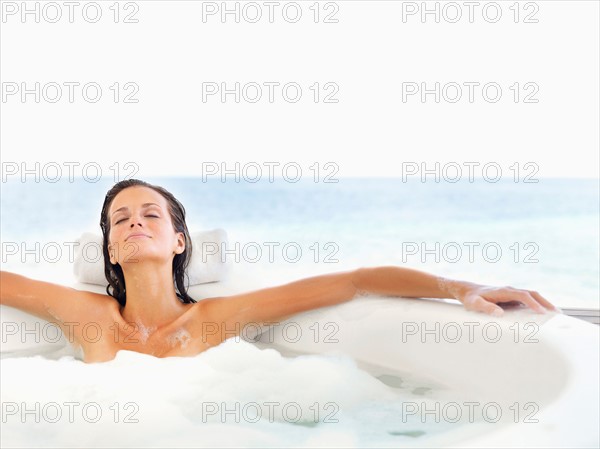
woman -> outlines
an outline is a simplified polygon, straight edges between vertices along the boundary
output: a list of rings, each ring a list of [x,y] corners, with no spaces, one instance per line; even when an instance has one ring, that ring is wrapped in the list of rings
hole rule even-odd
[[[130,350],[161,357],[195,355],[235,335],[239,335],[246,324],[280,321],[300,312],[345,302],[364,292],[391,296],[439,298],[452,298],[459,301],[468,309],[498,316],[504,314],[498,303],[523,304],[540,313],[559,310],[537,292],[509,287],[492,287],[464,281],[446,279],[409,268],[386,266],[363,268],[302,279],[282,285],[230,296],[207,298],[198,303],[188,296],[184,281],[184,275],[191,253],[191,241],[185,220],[185,209],[173,195],[163,188],[135,179],[128,179],[115,184],[107,194],[102,208],[100,224],[102,230],[105,273],[108,282],[107,295],[78,290],[51,283],[34,280],[10,272],[1,272],[1,304],[20,309],[60,326],[67,338],[84,352],[84,362],[100,362],[113,360],[119,350]]]

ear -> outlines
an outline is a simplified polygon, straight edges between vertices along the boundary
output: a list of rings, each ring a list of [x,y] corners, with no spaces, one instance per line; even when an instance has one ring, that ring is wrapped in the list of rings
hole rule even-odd
[[[117,263],[117,261],[115,253],[113,249],[113,246],[109,244],[108,246],[109,260],[112,265],[116,265]]]
[[[177,236],[177,245],[174,252],[177,254],[182,254],[185,250],[185,238],[183,233],[179,232]]]

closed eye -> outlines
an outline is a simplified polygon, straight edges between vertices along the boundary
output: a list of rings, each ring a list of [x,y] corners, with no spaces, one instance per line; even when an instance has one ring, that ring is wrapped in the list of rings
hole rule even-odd
[[[116,225],[125,220],[126,220],[126,218],[122,218],[124,219],[121,219],[115,222],[115,226]],[[146,215],[146,217],[159,218],[161,217],[154,215]]]

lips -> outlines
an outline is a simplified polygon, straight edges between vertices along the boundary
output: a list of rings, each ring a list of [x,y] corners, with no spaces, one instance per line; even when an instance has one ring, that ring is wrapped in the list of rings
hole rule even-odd
[[[134,233],[130,235],[126,238],[126,241],[130,239],[130,238],[134,238],[149,237],[148,235],[141,233]]]

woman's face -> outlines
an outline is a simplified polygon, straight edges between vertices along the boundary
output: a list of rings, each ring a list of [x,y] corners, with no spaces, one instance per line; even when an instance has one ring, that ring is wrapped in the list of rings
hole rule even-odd
[[[108,235],[110,260],[112,264],[119,263],[122,267],[126,264],[150,260],[165,261],[171,262],[176,254],[182,253],[185,249],[185,241],[183,232],[175,232],[168,208],[168,202],[161,194],[150,188],[142,186],[133,186],[122,190],[113,200],[108,211],[108,220],[110,224],[110,230]]]

